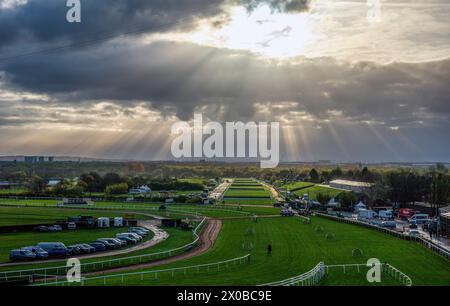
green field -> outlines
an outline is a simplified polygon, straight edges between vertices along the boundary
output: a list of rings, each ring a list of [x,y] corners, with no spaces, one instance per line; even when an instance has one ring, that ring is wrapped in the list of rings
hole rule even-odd
[[[341,193],[346,191],[320,186],[315,185],[315,186],[304,188],[294,192],[294,194],[298,195],[299,196],[303,196],[304,194],[308,194],[311,201],[312,200],[317,200],[317,194],[321,193],[322,194],[326,194],[333,198],[337,196]]]
[[[315,185],[314,183],[306,182],[294,182],[296,183],[292,183],[280,186],[280,188],[282,188],[288,191],[297,190],[304,188],[311,187]]]
[[[29,192],[27,189],[23,188],[19,188],[15,189],[0,189],[0,195],[18,195],[25,194]]]
[[[320,261],[331,264],[365,263],[368,258],[378,258],[383,262],[388,262],[411,277],[414,285],[450,285],[450,266],[447,260],[438,256],[414,242],[399,239],[379,232],[354,225],[341,223],[317,217],[313,218],[312,224],[305,224],[298,218],[278,218],[259,219],[257,223],[245,220],[225,220],[221,232],[212,250],[202,255],[186,260],[152,269],[151,270],[173,267],[179,267],[216,262],[237,257],[252,252],[250,263],[231,267],[221,271],[205,271],[198,273],[194,271],[188,273],[178,272],[173,277],[171,273],[160,273],[156,280],[152,275],[142,280],[140,276],[127,277],[124,284],[129,285],[253,285],[282,280],[308,271]],[[347,280],[345,273],[334,272],[324,280],[323,285],[338,285],[342,284],[367,285],[366,279],[351,274]],[[352,251],[355,247],[363,250],[363,256],[358,258],[352,257]],[[108,279],[108,285],[122,285],[120,278]],[[268,256],[265,249],[269,243],[273,245],[273,254]],[[395,284],[392,279],[382,277],[382,284]],[[85,285],[100,285],[103,281],[87,281]],[[335,234],[335,240],[326,239],[326,232]],[[245,249],[242,245],[252,245],[251,249]],[[324,231],[315,230],[320,226]]]
[[[224,204],[244,205],[256,205],[254,206],[261,205],[265,205],[265,206],[269,205],[273,205],[274,201],[272,199],[260,198],[261,199],[253,198],[225,198],[222,200],[226,203]]]
[[[82,214],[88,214],[96,217],[103,216],[107,217],[121,215],[124,213],[105,212],[97,211],[103,208],[114,208],[118,210],[127,210],[161,216],[186,218],[197,214],[216,218],[241,216],[248,214],[270,215],[279,213],[279,209],[263,207],[264,208],[252,207],[239,207],[238,204],[245,204],[247,200],[238,199],[238,201],[229,201],[234,206],[174,204],[169,204],[165,206],[169,209],[167,212],[159,211],[160,204],[150,203],[99,202],[97,202],[92,206],[77,209],[67,208],[56,208],[56,200],[51,203],[47,200],[12,200],[4,201],[11,206],[5,207],[0,207],[0,212],[9,212],[2,217],[0,214],[0,225],[34,224],[46,222],[53,222],[56,220],[65,219],[70,216],[74,216]],[[258,199],[258,201],[248,200],[249,204],[269,205],[273,204],[270,199]]]
[[[270,198],[270,192],[264,189],[228,189],[224,195],[224,197],[228,198],[229,197],[250,197],[248,198],[255,197],[265,197]]]
[[[235,179],[229,189],[225,192],[223,200],[225,204],[248,205],[272,205],[273,203],[270,192],[262,185],[256,181],[251,179]]]
[[[123,217],[125,214],[121,212],[103,212],[91,210],[75,209],[67,209],[43,207],[25,207],[16,206],[12,207],[0,207],[0,226],[23,225],[28,225],[50,223],[60,220],[66,221],[68,217],[72,217],[82,215],[89,215],[95,217]],[[146,217],[142,215],[141,219],[146,219]]]

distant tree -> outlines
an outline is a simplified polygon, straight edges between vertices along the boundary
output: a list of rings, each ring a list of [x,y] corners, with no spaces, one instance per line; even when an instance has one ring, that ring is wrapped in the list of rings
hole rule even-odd
[[[326,205],[331,200],[331,196],[327,193],[318,193],[316,196],[317,201],[322,205]]]
[[[358,197],[356,193],[352,191],[350,192],[344,192],[340,193],[337,197],[337,201],[339,201],[341,205],[341,207],[347,208],[352,206],[353,205],[357,203]]]
[[[106,187],[105,192],[108,196],[109,195],[126,194],[128,191],[128,185],[125,183],[120,183],[118,184],[110,185]]]
[[[103,177],[102,181],[102,185],[106,188],[107,186],[119,184],[123,182],[123,181],[119,174],[111,172],[110,173],[106,173]]]
[[[448,175],[441,173],[434,172],[431,174],[432,178],[430,193],[430,202],[432,206],[434,215],[438,215],[440,207],[448,204],[450,193],[450,178]]]
[[[314,169],[313,167],[309,173],[309,177],[312,182],[318,182],[319,180],[319,174],[315,168]]]
[[[46,181],[39,176],[35,175],[33,176],[32,176],[28,182],[27,186],[30,191],[31,192],[38,195],[43,193],[45,190],[47,186]]]

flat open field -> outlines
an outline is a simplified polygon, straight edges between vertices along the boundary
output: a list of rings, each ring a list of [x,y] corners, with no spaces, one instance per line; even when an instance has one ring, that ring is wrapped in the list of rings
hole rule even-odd
[[[310,199],[312,200],[316,200],[317,198],[317,194],[321,193],[322,194],[328,194],[331,198],[335,197],[341,193],[346,191],[320,186],[315,185],[315,186],[304,188],[293,192],[299,196],[303,196],[304,194],[308,194]]]
[[[368,258],[377,258],[384,262],[388,262],[411,277],[414,285],[450,285],[450,266],[447,261],[414,242],[402,240],[376,231],[353,225],[336,222],[318,217],[313,218],[312,224],[305,224],[298,218],[284,218],[279,217],[260,219],[256,223],[246,220],[225,220],[220,234],[212,250],[200,256],[172,264],[158,267],[151,270],[173,267],[179,267],[216,262],[252,253],[250,263],[231,267],[220,271],[215,270],[199,272],[191,271],[185,274],[181,271],[177,273],[159,273],[156,280],[152,274],[142,281],[140,276],[126,277],[123,284],[128,285],[255,285],[285,279],[308,271],[320,261],[331,264],[365,263]],[[323,281],[323,284],[344,285],[348,283],[356,285],[369,285],[363,276],[340,274],[336,271]],[[109,285],[123,285],[119,277],[107,280]],[[362,257],[352,257],[352,251],[356,247],[363,251]],[[388,285],[396,284],[394,280],[382,277],[382,284]],[[266,249],[269,242],[274,248],[271,256],[267,255]],[[100,285],[103,281],[87,281],[85,285]],[[334,233],[335,240],[326,239],[326,233]],[[317,231],[318,226],[323,231]]]
[[[298,190],[304,188],[311,187],[315,185],[314,183],[306,182],[294,182],[296,183],[292,183],[280,186],[282,188],[288,191],[293,191]]]
[[[2,219],[0,214],[0,225],[31,224],[36,224],[41,218],[50,222],[61,219],[80,214],[98,216],[117,216],[118,213],[95,211],[103,208],[112,208],[120,210],[130,210],[154,215],[188,217],[192,214],[199,214],[217,218],[242,216],[248,214],[268,215],[279,214],[279,208],[257,207],[238,207],[238,205],[243,203],[229,202],[237,206],[200,205],[180,204],[169,204],[165,206],[169,209],[167,212],[158,211],[161,204],[149,203],[102,202],[95,202],[94,206],[77,209],[67,208],[56,208],[56,201],[42,200],[29,200],[1,199],[0,204],[11,205],[7,207],[0,207],[9,212],[11,215]],[[271,199],[259,199],[257,203],[252,200],[248,201],[252,203],[271,205]],[[18,211],[21,207],[30,209]],[[44,208],[49,210],[42,211]]]
[[[271,197],[270,191],[266,189],[263,185],[254,180],[248,179],[249,180],[234,180],[232,184],[229,189],[225,192],[223,200],[224,200],[225,204],[248,205],[272,205],[273,201]]]
[[[67,218],[82,215],[89,215],[95,217],[122,217],[126,214],[119,212],[101,212],[92,210],[88,211],[81,209],[74,209],[48,208],[36,207],[23,207],[17,206],[15,207],[0,207],[0,226],[23,225],[27,225],[51,223],[60,220],[67,220]],[[142,216],[141,219],[145,219],[145,216]]]

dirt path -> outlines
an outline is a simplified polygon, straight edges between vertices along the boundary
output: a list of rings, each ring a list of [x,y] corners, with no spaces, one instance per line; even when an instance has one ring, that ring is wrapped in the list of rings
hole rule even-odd
[[[222,224],[221,220],[217,219],[208,219],[206,226],[202,232],[200,236],[200,240],[198,246],[188,251],[178,255],[171,257],[147,263],[125,266],[117,268],[108,269],[96,272],[83,274],[83,276],[93,276],[108,273],[120,272],[140,269],[149,268],[160,265],[167,264],[190,258],[200,255],[204,253],[210,249],[214,244],[220,231]]]
[[[262,185],[269,189],[271,193],[273,198],[277,200],[277,201],[282,200],[282,198],[276,189],[271,185],[264,182],[261,182]]]

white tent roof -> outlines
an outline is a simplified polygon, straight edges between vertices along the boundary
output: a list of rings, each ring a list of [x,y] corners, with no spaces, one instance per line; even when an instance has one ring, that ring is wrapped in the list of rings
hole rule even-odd
[[[361,201],[359,203],[355,205],[355,207],[359,207],[363,208],[364,207],[365,209],[366,205]]]

